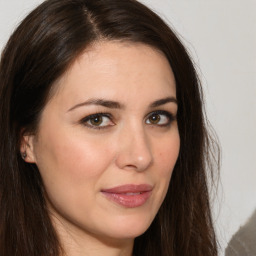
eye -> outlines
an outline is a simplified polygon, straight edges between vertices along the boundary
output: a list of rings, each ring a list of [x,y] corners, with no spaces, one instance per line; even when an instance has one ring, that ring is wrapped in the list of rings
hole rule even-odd
[[[162,111],[158,110],[160,111],[156,111],[149,114],[146,120],[146,124],[162,126],[166,126],[170,125],[173,120],[175,119],[173,115],[170,113],[166,111]]]
[[[84,118],[80,121],[82,124],[90,128],[98,129],[107,128],[107,127],[115,125],[113,121],[111,119],[110,115],[105,113],[98,113],[96,114],[90,115]]]

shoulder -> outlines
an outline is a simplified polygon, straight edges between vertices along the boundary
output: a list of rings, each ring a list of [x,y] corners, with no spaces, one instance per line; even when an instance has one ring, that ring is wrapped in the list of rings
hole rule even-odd
[[[232,238],[227,247],[225,252],[225,256],[255,256],[256,254],[256,210],[254,213],[247,223],[239,229],[239,230]]]

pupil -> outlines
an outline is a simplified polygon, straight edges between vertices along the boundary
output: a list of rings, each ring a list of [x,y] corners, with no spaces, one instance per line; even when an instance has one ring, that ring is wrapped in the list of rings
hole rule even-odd
[[[100,125],[102,122],[102,117],[100,116],[96,116],[98,117],[94,117],[91,121],[92,124],[95,125]]]

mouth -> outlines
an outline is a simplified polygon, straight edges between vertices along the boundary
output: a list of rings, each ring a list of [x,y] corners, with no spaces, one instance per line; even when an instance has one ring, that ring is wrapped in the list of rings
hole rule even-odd
[[[135,184],[127,184],[125,185],[119,186],[107,189],[105,189],[101,190],[101,193],[108,199],[124,207],[129,208],[134,208],[139,207],[145,204],[150,197],[152,193],[153,188],[151,185],[147,184],[133,185]]]

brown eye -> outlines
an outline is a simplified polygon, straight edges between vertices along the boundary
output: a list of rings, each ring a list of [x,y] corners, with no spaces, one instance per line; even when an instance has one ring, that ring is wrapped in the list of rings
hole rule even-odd
[[[103,120],[102,116],[94,116],[96,117],[92,117],[89,121],[91,125],[96,126],[100,126],[102,124]]]
[[[98,129],[102,129],[107,128],[116,124],[113,122],[111,117],[110,114],[104,113],[95,113],[97,114],[93,114],[86,117],[81,120],[80,123],[90,128]]]
[[[149,122],[152,124],[158,124],[161,119],[160,115],[158,114],[152,114],[149,118]]]
[[[154,112],[149,114],[146,120],[146,124],[161,126],[163,127],[166,126],[170,125],[174,118],[172,114],[166,111],[159,110],[159,111]]]

